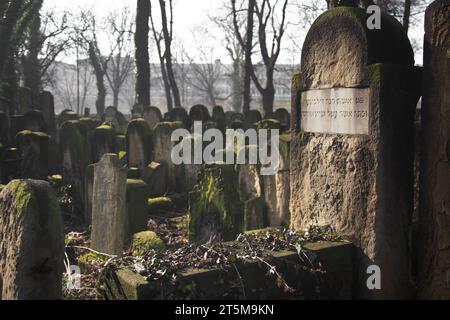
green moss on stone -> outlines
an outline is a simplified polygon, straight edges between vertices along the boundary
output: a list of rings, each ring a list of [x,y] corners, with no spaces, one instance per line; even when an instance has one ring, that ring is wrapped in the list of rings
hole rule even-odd
[[[189,240],[192,242],[207,241],[204,237],[209,235],[203,234],[205,225],[209,223],[216,224],[222,240],[226,241],[230,241],[235,239],[239,233],[243,232],[244,228],[244,205],[241,200],[237,191],[238,179],[237,171],[233,165],[214,165],[208,166],[204,169],[202,178],[189,197]]]
[[[171,199],[167,197],[159,197],[157,198],[152,198],[148,199],[148,206],[149,214],[152,215],[157,215],[162,214],[173,211],[174,209],[174,205]]]
[[[132,248],[133,256],[143,256],[151,251],[162,252],[166,249],[163,241],[153,232],[148,231],[138,233],[133,236]]]
[[[256,124],[258,130],[266,129],[267,130],[274,130],[278,129],[278,131],[281,127],[281,125],[279,121],[274,119],[266,119],[261,121]]]

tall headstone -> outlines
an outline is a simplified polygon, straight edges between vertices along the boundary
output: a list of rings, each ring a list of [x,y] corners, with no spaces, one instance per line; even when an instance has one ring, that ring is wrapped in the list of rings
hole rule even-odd
[[[116,135],[115,130],[110,126],[106,125],[102,125],[97,128],[93,131],[92,145],[92,149],[93,161],[96,162],[100,161],[103,155],[109,153],[113,153],[117,150],[117,146]]]
[[[182,122],[162,122],[157,125],[154,130],[153,135],[154,161],[165,164],[167,166],[168,178],[168,184],[170,191],[181,191],[179,187],[183,185],[183,170],[182,166],[177,166],[173,163],[172,158],[172,151],[174,144],[171,140],[172,133],[176,130],[182,128]]]
[[[49,173],[49,146],[50,138],[47,134],[39,132],[23,131],[18,133],[16,138],[17,142],[17,145],[21,155],[21,179],[28,179],[47,180]]]
[[[136,119],[131,121],[128,127],[126,137],[127,156],[129,168],[133,167],[141,169],[145,168],[151,161],[152,151],[152,132],[146,121],[143,119]]]
[[[37,110],[30,110],[32,111],[28,111],[24,116],[25,126],[25,128],[23,129],[35,132],[43,132],[47,133],[47,128],[43,113],[41,111]]]
[[[105,154],[99,163],[95,164],[94,175],[93,197],[92,202],[92,232],[91,236],[92,244],[92,249],[103,253],[121,256],[125,242],[127,216],[126,207],[127,179],[127,170],[123,168],[118,158],[115,154]]]
[[[413,286],[411,279],[409,233],[410,219],[413,207],[414,119],[421,84],[420,69],[414,67],[414,54],[408,38],[401,25],[393,17],[381,15],[381,29],[368,30],[367,24],[368,14],[360,8],[339,7],[326,12],[315,21],[307,35],[302,52],[301,75],[293,86],[298,88],[293,97],[293,126],[291,150],[291,201],[292,227],[301,229],[314,225],[330,226],[338,233],[351,239],[357,248],[356,263],[356,294],[357,298],[374,299],[378,298],[391,299],[412,298]],[[382,270],[382,290],[370,290],[367,285],[367,269],[374,264]]]
[[[60,210],[55,195],[48,182],[28,180],[13,180],[0,194],[0,259],[0,300],[54,300],[62,298],[62,281],[64,254],[65,249],[63,228]]]
[[[424,93],[422,103],[421,183],[420,188],[420,230],[418,242],[420,247],[418,259],[419,279],[419,297],[430,299],[450,299],[450,242],[450,83],[449,79],[450,69],[450,0],[439,0],[432,3],[426,11],[425,26],[424,69]]]
[[[40,95],[40,101],[39,108],[43,115],[48,132],[51,136],[55,136],[56,134],[56,121],[55,114],[54,99],[53,95],[49,92],[47,91],[43,91]]]
[[[158,123],[162,122],[162,116],[161,112],[158,108],[154,107],[145,107],[143,111],[142,116],[152,130]]]
[[[33,109],[32,102],[32,93],[30,89],[26,87],[20,87],[18,91],[18,114],[25,114]]]

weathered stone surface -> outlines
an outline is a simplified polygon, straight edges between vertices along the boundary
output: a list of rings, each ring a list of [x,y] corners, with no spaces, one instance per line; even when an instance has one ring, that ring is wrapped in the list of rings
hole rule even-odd
[[[450,83],[449,79],[450,69],[450,31],[449,27],[450,15],[450,0],[439,0],[432,3],[427,10],[425,26],[424,70],[424,93],[422,105],[422,134],[421,149],[422,147],[420,194],[420,229],[418,242],[420,246],[418,259],[419,275],[419,297],[429,299],[450,299],[450,239],[450,96]]]
[[[21,155],[21,178],[26,179],[31,179],[46,180],[49,173],[48,163],[49,165],[49,145],[50,139],[48,135],[40,132],[23,131],[18,133],[16,138],[17,142],[17,145]]]
[[[47,130],[45,121],[44,116],[42,112],[37,110],[32,110],[27,112],[24,116],[25,128],[23,129],[35,132],[43,132],[47,133]]]
[[[238,175],[233,165],[213,165],[204,169],[202,178],[198,184],[189,196],[189,241],[203,243],[221,241],[230,241],[235,239],[239,233],[244,232],[244,206],[239,197],[236,186],[238,182]]]
[[[94,175],[92,222],[91,246],[95,250],[103,253],[121,256],[124,248],[127,229],[127,206],[126,202],[127,190],[127,170],[123,168],[117,156],[113,154],[106,154],[99,163],[95,164]]]
[[[147,123],[144,119],[136,119],[131,121],[128,127],[126,136],[127,142],[127,158],[129,167],[134,167],[142,169],[150,163],[152,154],[152,133],[150,128]]]
[[[107,107],[102,117],[102,122],[110,125],[114,128],[116,132],[121,134],[125,134],[127,131],[128,122],[123,114],[115,108],[111,106]]]
[[[89,225],[92,221],[92,202],[93,194],[94,178],[94,174],[95,166],[96,165],[92,164],[87,167],[85,175],[85,179],[84,190],[85,194],[84,199],[84,214],[85,220]]]
[[[58,127],[61,128],[63,124],[67,121],[74,121],[79,119],[79,117],[76,113],[71,110],[63,110],[59,115],[57,118],[58,123]]]
[[[175,130],[183,128],[182,123],[180,122],[162,122],[157,125],[154,130],[153,135],[154,161],[167,165],[168,171],[168,183],[170,191],[181,191],[181,187],[183,184],[183,167],[175,165],[172,160],[172,150],[174,146],[174,142],[171,141],[172,134]]]
[[[142,116],[152,130],[158,123],[162,122],[162,117],[161,112],[158,108],[154,107],[145,107],[143,111]]]
[[[245,129],[256,128],[256,124],[262,120],[262,116],[260,112],[257,110],[250,110],[244,113],[245,121]]]
[[[17,134],[21,131],[25,130],[25,117],[22,115],[12,115],[14,116],[10,116],[9,137],[9,144],[10,146],[14,146],[16,145],[16,141],[15,139]]]
[[[244,202],[244,226],[246,231],[251,230],[256,230],[264,228],[268,226],[267,217],[267,205],[265,200],[264,197],[254,198]]]
[[[195,105],[190,109],[189,116],[190,122],[190,126],[192,126],[195,121],[206,122],[210,120],[210,115],[208,110],[204,105],[198,104],[199,105]]]
[[[147,230],[148,218],[148,214],[147,203],[149,196],[149,187],[144,181],[140,180],[132,179],[127,179],[126,202],[126,209],[127,213],[126,228],[126,232],[125,239],[127,243],[134,234],[143,231]]]
[[[46,91],[44,91],[40,94],[40,98],[39,109],[42,113],[44,118],[47,130],[47,131],[51,136],[55,136],[56,134],[56,120],[55,115],[54,100],[53,96],[50,92]]]
[[[84,184],[85,172],[88,165],[92,163],[91,156],[91,149],[87,134],[85,131],[86,128],[78,121],[65,121],[60,130],[60,144],[62,163],[62,169],[63,179],[65,183],[73,186],[74,190],[74,196],[78,203],[83,204],[84,190]]]
[[[185,109],[180,107],[175,108],[166,114],[168,116],[163,120],[166,122],[181,122],[182,124],[185,129],[189,129],[190,125],[189,115]]]
[[[64,236],[60,210],[55,195],[48,183],[42,181],[24,180],[14,180],[0,194],[0,259],[0,299],[7,300],[53,300],[62,298],[62,280],[64,253]]]
[[[286,109],[282,108],[278,108],[274,113],[274,118],[280,122],[281,128],[280,128],[282,132],[288,131],[290,129],[291,121],[291,117],[289,113]]]
[[[9,120],[7,115],[3,112],[0,112],[0,144],[3,144],[4,146],[8,145],[9,124]]]
[[[110,126],[106,125],[102,125],[94,130],[93,133],[92,147],[93,161],[96,162],[100,161],[103,155],[109,153],[115,153],[117,149],[116,136],[114,129]]]
[[[157,216],[162,216],[168,213],[173,213],[175,207],[173,202],[171,198],[165,197],[159,197],[157,198],[149,198],[148,201],[148,211],[150,215]]]
[[[190,269],[182,272],[178,278],[183,289],[187,283],[195,286],[195,299],[227,299],[276,300],[302,299],[307,300],[347,300],[352,298],[352,285],[353,275],[352,258],[353,248],[351,244],[345,242],[339,243],[320,242],[304,244],[304,251],[307,256],[320,263],[324,272],[310,272],[311,266],[309,262],[300,260],[297,252],[285,251],[267,253],[266,260],[282,274],[288,284],[294,287],[296,291],[294,294],[287,293],[277,286],[277,281],[272,277],[267,276],[267,266],[257,262],[251,263],[239,262],[225,270],[221,269],[204,270]],[[142,300],[185,298],[179,294],[178,286],[163,287],[166,291],[162,292],[160,283],[148,280],[129,269],[120,269],[107,274],[106,279],[107,296],[109,299]],[[231,287],[236,281],[243,284],[234,291]],[[186,292],[192,299],[192,291]]]
[[[18,91],[18,114],[25,114],[33,109],[32,102],[32,93],[30,89],[25,87],[20,87]]]
[[[262,195],[263,187],[259,169],[259,165],[246,164],[244,165],[238,165],[238,191],[240,195],[241,200],[244,201],[261,197]]]
[[[225,132],[226,128],[226,116],[224,111],[222,107],[220,106],[216,106],[213,108],[212,119],[215,123],[216,121],[217,127],[217,128],[223,132]]]
[[[413,52],[408,40],[401,27],[393,18],[383,15],[383,30],[371,31],[366,29],[366,15],[364,10],[343,7],[330,10],[317,19],[307,36],[302,54],[302,74],[299,80],[299,91],[340,87],[371,87],[369,135],[336,135],[304,133],[300,131],[299,120],[301,105],[297,95],[293,100],[294,129],[292,134],[291,155],[291,201],[292,227],[303,228],[313,225],[329,225],[338,233],[349,237],[357,247],[357,297],[370,299],[377,298],[412,298],[412,284],[410,280],[409,228],[413,196],[413,159],[414,115],[420,89],[420,71],[414,68]],[[383,283],[382,290],[370,291],[366,287],[368,265],[378,264],[382,271]]]
[[[167,165],[163,163],[151,162],[148,166],[142,169],[141,178],[149,187],[149,197],[153,198],[162,196],[166,194],[168,190],[168,172]]]

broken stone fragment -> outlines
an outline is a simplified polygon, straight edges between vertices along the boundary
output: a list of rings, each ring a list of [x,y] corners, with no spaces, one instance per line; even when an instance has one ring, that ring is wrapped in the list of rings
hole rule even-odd
[[[163,163],[152,162],[142,170],[141,175],[141,179],[146,182],[149,187],[149,196],[153,198],[162,196],[166,194],[168,190],[168,176],[167,165]]]

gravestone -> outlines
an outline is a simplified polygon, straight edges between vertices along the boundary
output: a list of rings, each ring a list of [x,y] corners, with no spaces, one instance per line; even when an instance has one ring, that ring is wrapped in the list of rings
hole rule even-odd
[[[92,244],[92,249],[103,253],[120,256],[122,255],[125,241],[127,217],[126,206],[127,180],[127,170],[123,168],[119,160],[115,154],[105,154],[99,163],[95,164],[93,193],[92,204],[92,232],[91,236]]]
[[[166,114],[167,116],[168,117],[163,120],[166,122],[180,122],[184,125],[182,126],[186,129],[189,129],[190,123],[189,116],[187,112],[184,108],[178,107],[176,107],[171,111]]]
[[[29,179],[46,180],[49,174],[49,148],[50,138],[47,134],[39,132],[23,131],[18,133],[16,138],[17,142],[17,145],[21,155],[21,179]]]
[[[161,163],[167,164],[168,180],[169,191],[181,191],[180,189],[183,184],[183,167],[175,165],[172,160],[172,150],[175,144],[171,141],[171,137],[173,132],[178,129],[182,129],[183,127],[181,122],[162,122],[157,125],[154,129],[153,135],[154,161]]]
[[[257,110],[249,110],[244,113],[245,121],[245,127],[246,131],[248,129],[254,128],[256,127],[256,123],[260,122],[262,120],[262,116],[260,112]]]
[[[244,231],[244,204],[240,199],[236,186],[238,182],[238,177],[234,165],[213,165],[205,168],[202,178],[195,188],[189,195],[189,241],[192,243],[202,243],[235,240],[238,235]]]
[[[292,114],[294,118],[291,148],[291,200],[292,228],[303,229],[313,225],[329,226],[339,234],[350,238],[356,247],[356,297],[368,299],[411,299],[413,286],[410,280],[409,227],[413,206],[414,115],[420,92],[420,68],[414,68],[414,55],[409,41],[400,24],[392,17],[382,14],[381,20],[382,30],[368,30],[367,25],[368,14],[360,8],[339,7],[328,11],[318,18],[309,31],[302,50],[301,76],[295,76]],[[372,265],[381,267],[383,283],[381,290],[369,290],[367,286],[367,268]]]
[[[128,122],[123,114],[115,108],[111,106],[107,107],[102,117],[102,122],[110,125],[115,129],[117,133],[124,134],[126,133]]]
[[[143,111],[142,116],[152,130],[158,123],[162,122],[162,117],[161,112],[158,108],[154,107],[145,107]]]
[[[74,121],[79,119],[79,117],[76,113],[71,110],[63,110],[58,117],[58,127],[61,128],[63,124],[67,121]]]
[[[146,121],[143,119],[136,119],[131,121],[128,127],[126,135],[126,144],[127,150],[128,167],[135,167],[141,169],[147,166],[151,162],[152,152],[152,132]]]
[[[21,131],[25,130],[26,123],[25,122],[25,117],[22,115],[14,115],[10,116],[9,137],[9,145],[11,146],[15,146],[16,144],[16,135]]]
[[[267,207],[267,222],[270,227],[281,227],[289,228],[291,220],[290,207],[290,147],[291,139],[289,135],[281,135],[279,139],[279,148],[280,160],[279,167],[274,175],[270,175],[262,176],[263,184],[263,191],[264,197]]]
[[[84,221],[89,225],[92,221],[92,200],[93,196],[94,176],[95,164],[90,164],[86,169],[85,176],[84,189],[85,195],[83,201],[84,199]]]
[[[70,185],[74,188],[74,197],[79,204],[82,205],[84,196],[84,186],[85,172],[88,165],[92,163],[91,150],[86,131],[86,127],[79,121],[65,121],[60,130],[60,151],[62,162],[62,173],[64,183]]]
[[[274,116],[275,119],[279,121],[281,126],[280,129],[283,132],[288,131],[290,128],[291,122],[291,118],[289,113],[286,109],[282,108],[275,110],[273,117]]]
[[[109,153],[115,153],[117,148],[116,138],[116,134],[114,130],[111,126],[106,125],[102,125],[97,128],[93,131],[92,150],[93,156],[93,160],[95,163],[101,160],[103,155]]]
[[[23,115],[32,110],[33,110],[32,99],[32,93],[30,89],[25,87],[20,87],[18,90],[18,114],[22,114]]]
[[[60,210],[55,194],[47,182],[30,180],[15,180],[6,186],[0,194],[0,240],[0,290],[0,300],[53,300],[62,299],[62,281],[64,254],[65,249],[63,228]]]
[[[47,129],[43,113],[41,111],[35,110],[31,110],[24,115],[25,127],[24,129],[27,130],[34,132],[43,132],[47,133]]]
[[[0,144],[3,144],[4,146],[8,145],[9,124],[9,120],[7,115],[3,112],[0,112]]]
[[[43,91],[40,95],[40,106],[39,108],[43,115],[48,133],[52,136],[56,136],[56,123],[54,103],[54,99],[53,95],[49,92],[47,91]]]
[[[143,169],[142,168],[141,178],[149,187],[149,197],[154,198],[162,196],[166,194],[168,190],[168,178],[167,165],[164,163],[152,162]]]
[[[148,218],[148,214],[147,203],[149,196],[149,187],[144,181],[137,179],[128,179],[126,189],[126,227],[125,242],[128,244],[134,234],[143,231],[147,231]]]
[[[224,111],[222,107],[220,106],[215,106],[213,109],[212,119],[215,123],[216,122],[218,129],[225,133],[227,124],[226,123],[226,116]]]
[[[448,249],[450,245],[450,106],[450,83],[449,79],[450,69],[449,55],[450,51],[450,0],[439,0],[432,3],[426,11],[425,26],[424,69],[424,93],[422,103],[421,173],[420,194],[419,244],[418,266],[419,276],[419,298],[432,299],[450,299],[450,253]]]

